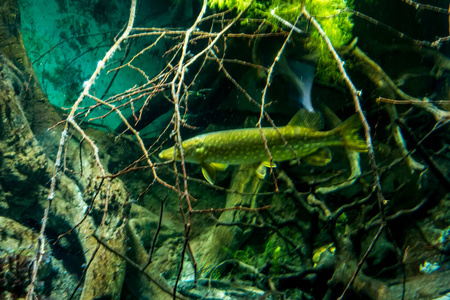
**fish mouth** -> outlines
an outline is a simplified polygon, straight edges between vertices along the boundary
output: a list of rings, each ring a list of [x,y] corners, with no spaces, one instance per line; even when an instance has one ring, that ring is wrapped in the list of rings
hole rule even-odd
[[[159,153],[158,156],[160,158],[166,160],[170,160],[173,156],[173,148],[169,148],[169,149],[164,150]]]

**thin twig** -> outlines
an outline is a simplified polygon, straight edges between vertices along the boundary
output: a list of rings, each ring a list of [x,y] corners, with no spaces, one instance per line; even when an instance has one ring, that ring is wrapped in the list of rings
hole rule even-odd
[[[450,14],[450,10],[444,9],[436,6],[419,3],[415,1],[411,0],[401,0],[404,2],[415,7],[416,9],[421,10],[427,10],[441,13],[446,14]]]
[[[232,211],[237,210],[253,212],[258,212],[258,211],[270,209],[271,206],[269,205],[261,207],[256,208],[252,208],[246,207],[240,205],[233,207],[229,208],[213,209],[215,208],[196,210],[192,210],[192,213],[221,213],[227,211]]]
[[[438,48],[441,44],[436,42],[440,39],[438,39],[432,42],[428,41],[417,40],[397,30],[392,27],[377,20],[367,15],[357,11],[348,8],[345,10],[350,12],[357,17],[358,17],[371,23],[382,28],[387,31],[395,35],[399,38],[407,41],[417,46],[422,46]]]
[[[55,242],[52,244],[56,245],[61,239],[62,238],[67,235],[70,234],[86,220],[92,210],[93,207],[96,199],[100,192],[104,181],[104,178],[102,178],[95,194],[91,201],[91,202],[86,212],[81,220],[74,226],[71,229],[64,233],[59,235]]]
[[[91,139],[85,135],[83,130],[75,123],[74,116],[79,106],[89,91],[92,86],[107,62],[113,55],[123,41],[132,29],[135,17],[136,7],[136,0],[131,0],[130,14],[126,29],[121,36],[106,54],[104,58],[98,62],[96,69],[89,80],[85,82],[84,89],[77,100],[72,107],[70,113],[66,119],[66,123],[61,135],[58,151],[56,158],[53,175],[51,179],[51,184],[47,200],[47,206],[45,210],[39,235],[35,258],[33,259],[32,268],[32,274],[26,297],[27,300],[31,300],[34,296],[35,282],[36,282],[39,266],[45,251],[45,229],[47,224],[50,207],[53,198],[54,200],[57,175],[61,164],[61,157],[62,151],[66,142],[66,138],[69,124],[76,128],[91,145],[94,151],[95,159],[103,177],[105,173],[98,154],[98,149]]]
[[[157,230],[154,236],[152,244],[150,253],[149,254],[149,259],[147,263],[142,270],[143,271],[151,264],[153,255],[155,248],[156,242],[160,232],[162,223],[163,214],[164,208],[164,204],[168,197],[168,193],[165,198],[161,201],[161,205],[159,219]]]
[[[384,207],[385,200],[382,193],[380,180],[373,147],[371,135],[370,133],[371,129],[364,115],[359,98],[361,92],[357,90],[347,73],[344,67],[344,63],[339,56],[337,52],[334,48],[330,40],[318,22],[309,13],[304,7],[302,11],[304,15],[316,29],[326,44],[338,65],[338,67],[342,77],[347,85],[353,98],[355,109],[358,114],[363,125],[366,140],[368,155],[373,177],[373,184],[376,192],[380,214],[381,223],[380,226],[379,231],[373,240],[371,245],[366,252],[366,253],[360,261],[351,279],[343,293],[339,299],[342,299],[345,293],[350,287],[360,270],[363,263],[373,247],[382,231],[386,225]]]
[[[381,190],[381,186],[378,173],[378,169],[375,158],[375,153],[373,147],[372,139],[370,133],[371,129],[366,119],[360,103],[359,96],[361,95],[361,91],[358,91],[349,77],[344,67],[344,63],[339,56],[337,52],[334,48],[330,40],[318,22],[309,13],[304,7],[303,9],[303,13],[306,17],[316,29],[320,35],[327,45],[337,64],[342,77],[346,83],[353,98],[355,108],[356,112],[359,116],[363,125],[367,147],[368,152],[368,156],[370,163],[373,175],[374,181],[374,185],[376,189],[379,207],[382,219],[384,219],[384,212],[383,208],[384,204],[384,197]]]
[[[296,20],[284,42],[282,46],[278,52],[272,64],[269,68],[265,86],[261,97],[260,116],[258,121],[256,125],[259,129],[261,137],[263,141],[265,149],[269,157],[269,162],[272,167],[273,163],[273,158],[270,151],[266,137],[264,135],[262,128],[262,120],[266,114],[264,108],[265,110],[265,103],[268,90],[271,84],[273,73],[274,75],[274,70],[277,63],[280,59],[288,42],[289,42],[294,31],[295,25],[299,19],[300,15],[299,15]],[[273,172],[273,168],[270,168],[270,173],[273,178],[275,186],[275,191],[278,192],[278,186],[276,178]],[[278,132],[285,144],[287,143],[283,136]],[[294,151],[295,155],[297,153]]]
[[[94,234],[95,235],[91,235],[97,240],[97,242],[108,250],[127,262],[127,264],[136,269],[140,271],[148,280],[152,282],[163,291],[169,295],[173,295],[173,294],[169,286],[166,284],[157,279],[152,277],[149,273],[145,272],[140,266],[130,259],[118,251],[111,247],[99,237]],[[176,295],[175,298],[176,299],[188,300],[186,298],[182,296]]]
[[[343,300],[346,293],[349,289],[353,283],[356,278],[357,275],[361,269],[363,264],[366,260],[368,256],[371,252],[378,239],[381,235],[386,225],[383,221],[380,226],[377,232],[370,245],[366,251],[363,257],[359,262],[356,269],[346,287],[343,292],[337,299],[338,300]]]
[[[403,209],[398,211],[391,215],[386,216],[386,221],[391,221],[405,215],[409,215],[419,210],[425,204],[426,204],[429,199],[428,197],[424,197],[420,203],[413,207],[408,209]],[[365,230],[369,230],[374,227],[380,225],[380,220],[376,220],[372,222],[370,222],[365,226]]]
[[[397,119],[396,122],[404,131],[407,137],[415,143],[415,147],[421,155],[423,159],[427,164],[431,171],[442,184],[440,184],[450,192],[450,180],[445,173],[433,160],[428,152],[422,144],[423,140],[419,141],[411,130],[405,123],[402,119]]]
[[[197,28],[197,26],[202,19],[207,7],[207,0],[203,0],[202,8],[193,25],[186,31],[180,59],[178,63],[178,68],[174,77],[171,83],[171,89],[172,99],[174,103],[174,126],[175,124],[174,132],[176,133],[175,138],[177,147],[180,153],[182,170],[184,181],[184,191],[182,194],[179,187],[178,176],[176,178],[176,183],[179,199],[179,208],[185,227],[185,239],[182,251],[180,264],[177,276],[173,290],[173,298],[176,298],[178,284],[183,268],[185,254],[189,241],[191,211],[192,209],[189,197],[186,168],[185,167],[184,155],[181,136],[180,132],[181,122],[180,110],[181,94],[184,79],[189,63],[184,63],[187,53],[187,49],[192,32]],[[182,203],[184,197],[188,207],[188,218],[186,219]],[[176,164],[174,161],[174,169],[177,175]],[[201,57],[197,55],[196,58]]]
[[[100,244],[97,244],[97,245],[92,254],[88,263],[84,266],[82,274],[79,280],[77,285],[74,289],[73,293],[71,295],[68,300],[70,300],[74,298],[77,292],[83,283],[86,276],[86,274],[88,270],[95,258],[97,253],[100,248]]]

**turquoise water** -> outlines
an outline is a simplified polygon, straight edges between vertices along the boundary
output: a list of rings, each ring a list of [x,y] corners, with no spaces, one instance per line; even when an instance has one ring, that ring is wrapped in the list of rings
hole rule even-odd
[[[137,1],[133,25],[127,28],[131,1],[21,0],[17,2],[7,0],[0,8],[0,90],[0,299],[25,299],[28,292],[44,299],[276,299],[444,299],[448,297],[450,212],[449,201],[449,129],[450,111],[449,56],[449,2],[392,0],[375,1],[309,0],[303,12],[299,1],[255,1],[243,12],[244,1],[212,1],[202,10],[203,1]],[[25,48],[37,78],[21,57],[21,43],[9,38],[17,32],[11,24],[19,21]],[[277,138],[254,134],[251,139],[238,134],[240,128],[256,128],[252,133],[279,132]],[[291,160],[276,160],[275,151],[292,151]],[[368,147],[355,152],[348,140],[358,139]],[[265,156],[253,164],[238,164],[253,154]],[[228,130],[214,135],[217,141],[202,140],[206,133]],[[340,127],[343,121],[355,115],[351,128]],[[178,155],[173,163],[171,153],[159,156],[165,148]],[[313,153],[299,153],[297,149],[314,149]],[[229,159],[218,159],[216,153],[225,153]],[[41,90],[49,100],[39,98]]]

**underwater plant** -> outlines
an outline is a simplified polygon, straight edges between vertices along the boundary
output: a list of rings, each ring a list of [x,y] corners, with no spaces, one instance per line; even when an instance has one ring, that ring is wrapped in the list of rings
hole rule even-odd
[[[213,8],[224,9],[235,9],[239,11],[245,10],[245,15],[249,17],[263,17],[275,25],[274,30],[276,30],[277,26],[283,27],[284,23],[291,27],[297,21],[297,26],[301,26],[302,34],[306,33],[308,20],[301,20],[302,6],[315,18],[319,21],[323,29],[335,48],[341,47],[349,43],[352,38],[353,21],[351,12],[347,10],[353,7],[352,1],[344,0],[295,0],[291,1],[285,0],[252,1],[244,0],[213,0],[209,2],[209,6]],[[317,69],[316,78],[326,82],[342,81],[340,74],[337,70],[335,61],[329,51],[323,40],[317,31],[311,30],[306,38],[305,47],[309,51],[317,55]]]
[[[0,257],[0,298],[2,299],[3,295],[8,294],[12,299],[16,299],[23,298],[27,293],[28,289],[31,279],[31,275],[32,259],[22,254],[23,250],[22,252],[13,254],[6,254]]]
[[[95,70],[89,76],[73,74],[77,82],[69,87],[80,94],[68,111],[49,115],[53,110],[41,91],[30,64],[21,71],[26,55],[0,59],[0,135],[0,175],[0,198],[0,212],[22,223],[33,223],[32,231],[39,231],[35,259],[12,263],[1,260],[0,285],[3,290],[15,285],[22,298],[25,289],[29,300],[39,298],[39,271],[43,271],[46,252],[63,261],[65,266],[54,270],[69,284],[54,292],[57,299],[66,299],[60,293],[84,300],[113,298],[184,299],[228,298],[319,299],[401,299],[420,294],[432,299],[447,291],[448,263],[449,178],[448,133],[444,130],[450,119],[446,99],[449,95],[448,60],[433,43],[445,48],[449,38],[432,39],[449,33],[432,30],[427,43],[418,39],[403,39],[404,34],[393,28],[401,23],[388,12],[393,4],[409,9],[405,15],[418,24],[410,27],[417,31],[424,12],[411,1],[358,1],[355,5],[349,1],[253,1],[197,0],[173,1],[181,6],[161,11],[134,0],[117,11],[131,11],[124,29],[115,39],[100,38],[101,43],[83,51],[103,53],[106,42],[109,49],[89,67]],[[289,63],[303,60],[310,52],[318,57],[318,68],[309,106],[324,116],[319,126],[299,126],[298,119],[290,120],[299,110],[298,89],[290,89],[288,78],[281,73],[283,62],[295,71]],[[358,15],[352,10],[377,11],[377,4],[402,43],[381,45],[381,35],[373,39],[372,31],[352,20]],[[57,80],[46,61],[48,54],[39,53],[36,61],[45,65],[44,80]],[[419,270],[428,266],[433,263],[435,281]],[[430,14],[443,14],[448,19],[448,9],[433,7]],[[303,133],[303,139],[290,139],[291,128]],[[370,23],[385,34],[386,26]],[[406,46],[409,56],[396,52]],[[186,4],[192,13],[179,13]],[[359,40],[344,48],[354,35]],[[3,19],[12,24],[21,18]],[[418,67],[427,74],[420,77],[417,72]],[[209,152],[210,158],[194,155]],[[1,33],[13,26],[0,26]],[[54,252],[44,249],[51,242]],[[67,65],[78,64],[76,57]],[[111,11],[101,15],[109,19]]]

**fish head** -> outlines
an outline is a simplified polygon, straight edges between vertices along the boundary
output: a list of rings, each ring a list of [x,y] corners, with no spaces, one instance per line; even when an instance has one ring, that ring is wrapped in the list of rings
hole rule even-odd
[[[185,159],[187,162],[196,163],[200,163],[206,160],[207,156],[206,157],[207,151],[204,145],[204,135],[201,135],[187,140],[182,143],[183,147],[183,151]]]
[[[162,159],[165,160],[170,160],[174,158],[174,147],[170,147],[170,148],[164,150],[160,152],[158,156]],[[175,155],[175,159],[178,160],[180,159],[180,155],[178,150],[177,150]]]
[[[198,136],[185,141],[182,143],[183,147],[184,160],[188,162],[196,163],[200,163],[206,160],[205,155],[207,151],[205,149],[202,142],[202,136]],[[179,149],[176,149],[175,157],[174,156],[174,146],[164,150],[159,153],[159,158],[166,160],[170,160],[173,159],[177,160],[181,160],[181,157]]]

